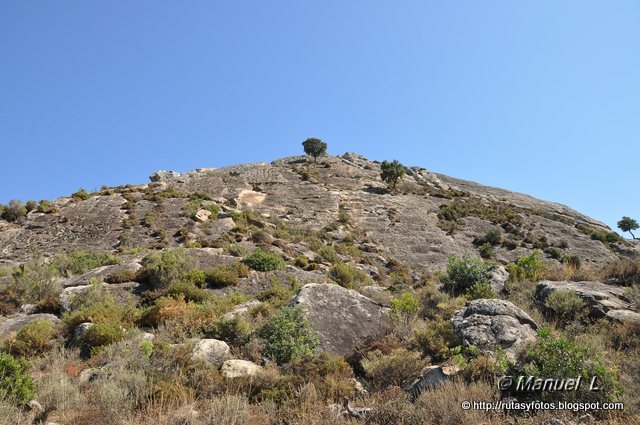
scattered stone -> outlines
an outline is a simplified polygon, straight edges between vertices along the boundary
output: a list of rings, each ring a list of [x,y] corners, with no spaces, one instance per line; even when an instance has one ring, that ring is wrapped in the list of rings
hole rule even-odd
[[[226,360],[222,366],[221,371],[222,376],[230,379],[235,378],[239,378],[252,377],[262,372],[263,368],[260,366],[250,361],[242,360]]]
[[[230,347],[223,341],[215,339],[201,339],[195,342],[191,355],[191,359],[194,361],[203,361],[217,368],[221,367],[230,354]]]
[[[76,326],[73,333],[73,338],[76,342],[81,340],[94,325],[93,323],[89,322],[83,322]]]
[[[27,314],[27,315],[35,313],[37,306],[36,304],[25,304],[21,306],[20,309],[23,314]]]
[[[92,382],[98,378],[100,374],[100,370],[96,368],[89,368],[81,371],[78,378],[78,382],[80,386],[84,386],[87,385]]]
[[[36,400],[30,400],[27,404],[28,408],[32,411],[33,411],[39,415],[44,414],[45,410],[40,403]]]
[[[194,217],[197,221],[201,222],[205,222],[209,220],[212,214],[210,210],[201,209],[196,212]]]
[[[528,344],[535,341],[538,326],[530,316],[509,301],[496,299],[479,299],[465,303],[465,307],[455,313],[452,318],[452,324],[457,335],[465,346],[475,345],[485,354],[493,355],[496,346],[501,347],[509,359],[515,360],[518,351]]]
[[[223,319],[230,320],[237,316],[243,316],[247,314],[250,309],[258,306],[262,304],[259,300],[252,300],[239,305],[235,306],[234,310],[223,315]]]
[[[291,306],[301,308],[316,331],[320,341],[319,350],[338,355],[346,355],[351,353],[356,346],[367,338],[376,336],[385,332],[388,328],[388,318],[389,310],[374,301],[355,291],[333,284],[324,284],[312,283],[304,286],[290,302]]]
[[[421,376],[408,386],[407,390],[410,394],[413,400],[417,399],[425,390],[437,387],[448,381],[450,377],[459,371],[459,368],[445,368],[442,366],[434,365],[436,366],[429,366],[426,370],[422,372]]]

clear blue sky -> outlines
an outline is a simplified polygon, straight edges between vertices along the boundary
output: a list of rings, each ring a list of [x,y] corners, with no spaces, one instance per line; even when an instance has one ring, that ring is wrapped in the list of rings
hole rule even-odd
[[[398,159],[404,163],[564,203],[613,226],[622,214],[640,218],[638,187],[640,179],[640,2],[633,0],[609,2],[589,0],[295,1],[32,1],[0,0],[0,200],[54,198],[82,188],[145,182],[154,169],[186,170],[273,159],[301,153],[301,141],[310,135],[327,140],[332,155],[354,150],[372,159]]]

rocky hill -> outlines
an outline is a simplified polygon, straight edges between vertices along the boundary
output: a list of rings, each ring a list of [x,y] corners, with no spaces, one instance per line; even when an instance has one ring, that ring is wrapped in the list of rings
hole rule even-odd
[[[640,312],[640,244],[620,238],[611,228],[563,205],[438,174],[419,167],[405,167],[405,177],[392,190],[380,178],[380,164],[353,153],[313,161],[304,155],[274,161],[187,172],[157,171],[146,184],[108,187],[26,206],[15,204],[0,222],[0,315],[0,423],[330,424],[353,420],[374,424],[587,423],[594,420],[622,424],[640,414]],[[595,409],[557,412],[470,411],[460,408],[461,401],[618,401],[626,406],[614,414]],[[595,377],[606,388],[601,392],[533,393],[492,384],[503,375],[526,375],[544,378]]]

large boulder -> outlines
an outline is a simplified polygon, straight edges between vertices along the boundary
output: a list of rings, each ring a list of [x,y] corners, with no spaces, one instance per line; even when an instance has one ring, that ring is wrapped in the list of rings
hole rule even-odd
[[[620,286],[603,284],[603,283],[587,281],[576,282],[562,281],[558,282],[548,281],[543,281],[538,283],[536,289],[535,298],[537,303],[547,306],[546,302],[550,294],[559,290],[569,291],[577,295],[585,301],[589,309],[590,315],[595,318],[601,318],[606,317],[613,320],[622,321],[640,321],[640,315],[632,310],[632,304],[627,298],[625,294],[626,288]]]
[[[457,335],[465,346],[477,346],[484,354],[493,354],[497,345],[503,349],[508,358],[514,360],[519,350],[529,343],[535,341],[536,333],[538,326],[529,315],[508,301],[496,299],[478,299],[467,303],[463,308],[455,313],[452,318],[452,324]]]
[[[223,363],[221,370],[221,375],[226,378],[241,378],[252,377],[257,375],[262,372],[263,368],[260,366],[250,361],[235,359],[237,360],[228,360]]]
[[[301,308],[316,331],[320,341],[319,349],[333,354],[342,355],[350,354],[356,346],[368,337],[373,337],[385,332],[388,328],[388,317],[389,309],[353,290],[347,289],[335,284],[327,284],[311,283],[302,287],[298,294],[291,300],[290,306]]]
[[[6,317],[0,319],[0,338],[3,338],[12,333],[16,333],[29,324],[38,320],[46,320],[56,324],[60,323],[60,319],[54,315],[50,314],[16,314]]]
[[[195,361],[198,360],[209,364],[217,368],[221,367],[230,354],[230,347],[223,341],[215,339],[200,339],[195,342],[191,355],[191,359]]]
[[[119,275],[130,274],[130,278],[135,278],[135,274],[143,267],[137,262],[133,262],[131,263],[102,266],[80,275],[65,280],[61,283],[65,287],[87,286],[92,281],[107,281],[114,277]],[[126,280],[134,280],[129,278]]]

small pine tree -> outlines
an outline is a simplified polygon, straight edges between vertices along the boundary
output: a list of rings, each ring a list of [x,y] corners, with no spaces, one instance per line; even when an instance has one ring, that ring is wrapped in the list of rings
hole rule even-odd
[[[313,157],[315,162],[317,162],[317,158],[321,156],[326,156],[327,144],[321,140],[317,138],[308,138],[302,143],[304,150],[306,154]]]
[[[392,189],[395,189],[398,181],[405,173],[405,168],[399,161],[395,160],[389,162],[385,160],[381,164],[381,179],[391,186]]]
[[[629,232],[632,236],[633,239],[636,239],[635,236],[632,231],[638,229],[639,225],[637,221],[636,220],[626,216],[624,216],[617,224],[620,229],[624,232]]]

